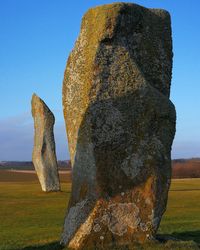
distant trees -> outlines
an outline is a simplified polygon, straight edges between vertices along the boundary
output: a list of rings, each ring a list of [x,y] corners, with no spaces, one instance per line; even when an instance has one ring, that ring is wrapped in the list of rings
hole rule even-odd
[[[181,159],[173,160],[172,163],[172,178],[200,178],[200,159],[198,158],[194,158],[190,159]]]

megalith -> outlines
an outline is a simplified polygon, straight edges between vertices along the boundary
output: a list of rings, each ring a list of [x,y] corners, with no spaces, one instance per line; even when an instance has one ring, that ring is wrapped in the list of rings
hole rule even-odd
[[[54,115],[44,102],[43,100],[39,98],[36,94],[33,94],[31,103],[32,107],[32,114],[34,121],[34,127],[35,131],[34,138],[34,146],[32,156],[32,160],[41,185],[42,190],[46,192],[53,191],[60,191],[60,185],[56,155],[53,128],[55,120]]]
[[[90,9],[83,17],[80,34],[68,59],[63,82],[63,106],[71,160],[72,164],[72,192],[68,207],[61,239],[61,244],[66,245],[71,249],[94,249],[104,247],[132,244],[136,242],[141,243],[154,238],[164,212],[165,212],[171,176],[171,147],[175,132],[176,115],[174,106],[169,99],[172,70],[172,46],[170,14],[166,11],[158,9],[148,9],[135,4],[121,3],[115,3]]]

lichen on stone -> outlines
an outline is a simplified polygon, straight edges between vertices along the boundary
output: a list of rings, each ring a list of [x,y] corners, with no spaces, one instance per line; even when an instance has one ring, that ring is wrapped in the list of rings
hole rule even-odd
[[[172,61],[172,46],[170,16],[165,10],[148,9],[135,4],[121,3],[115,3],[90,9],[83,17],[80,34],[68,60],[63,83],[63,108],[68,138],[70,154],[73,169],[71,197],[66,220],[70,217],[70,209],[89,197],[93,199],[85,205],[86,209],[82,225],[64,242],[73,249],[92,248],[102,244],[105,246],[127,244],[137,241],[141,243],[154,236],[166,207],[171,171],[171,147],[174,136],[176,116],[174,105],[169,99],[171,81]],[[73,226],[65,222],[64,231],[69,231]],[[89,234],[81,234],[84,227],[91,229]],[[83,213],[82,208],[76,219],[82,218]],[[88,227],[88,218],[90,218],[90,223]]]

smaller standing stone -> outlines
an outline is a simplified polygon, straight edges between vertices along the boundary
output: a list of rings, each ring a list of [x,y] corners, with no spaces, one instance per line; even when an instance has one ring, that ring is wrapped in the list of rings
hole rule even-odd
[[[47,192],[50,191],[60,191],[60,185],[58,171],[57,161],[55,149],[55,145],[53,129],[54,124],[55,120],[54,115],[44,102],[43,100],[39,98],[36,94],[33,94],[31,103],[32,107],[32,114],[34,121],[35,134],[34,137],[34,145],[32,157],[32,160],[40,182],[43,191]]]

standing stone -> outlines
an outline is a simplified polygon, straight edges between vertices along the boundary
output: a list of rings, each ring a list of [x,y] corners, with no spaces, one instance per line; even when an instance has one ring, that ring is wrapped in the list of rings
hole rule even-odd
[[[71,159],[73,170],[71,198],[69,204],[61,240],[61,244],[67,245],[71,249],[93,249],[104,247],[132,244],[136,242],[141,243],[154,238],[166,207],[171,175],[171,147],[175,132],[175,123],[176,117],[174,105],[169,101],[172,66],[172,46],[170,16],[167,11],[158,9],[147,9],[135,4],[115,3],[91,9],[83,17],[80,35],[68,60],[63,83],[63,104]]]
[[[55,120],[53,113],[51,111],[43,101],[37,95],[33,94],[32,99],[32,115],[34,119],[34,126],[35,130],[34,141],[34,145],[32,157],[32,160],[37,174],[43,191],[60,191],[60,184],[59,179],[57,162],[55,148],[55,143],[54,139],[53,128]]]

